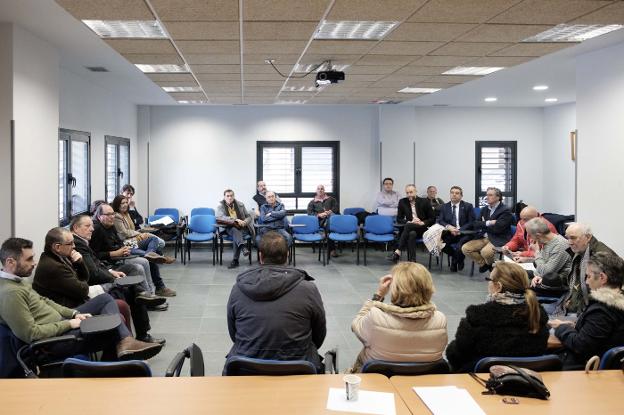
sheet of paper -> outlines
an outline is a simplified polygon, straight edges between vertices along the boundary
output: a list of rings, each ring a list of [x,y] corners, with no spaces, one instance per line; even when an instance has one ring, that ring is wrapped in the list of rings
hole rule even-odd
[[[535,271],[535,267],[533,263],[531,262],[529,263],[517,263],[519,265],[524,269],[528,271]],[[505,262],[511,262],[516,263],[516,262],[512,259],[505,255],[504,254],[503,258]]]
[[[329,410],[345,412],[352,412],[369,414],[390,415],[395,415],[396,411],[394,397],[393,393],[378,392],[359,390],[359,397],[357,401],[346,401],[346,393],[344,388],[330,388],[328,393],[327,408]]]
[[[150,225],[163,225],[165,226],[174,223],[173,219],[169,216],[167,215],[157,220],[150,222]]]
[[[443,386],[439,387],[413,387],[414,390],[429,409],[433,415],[453,415],[460,413],[463,415],[485,415],[485,413],[471,396],[466,389],[458,388],[455,386]]]

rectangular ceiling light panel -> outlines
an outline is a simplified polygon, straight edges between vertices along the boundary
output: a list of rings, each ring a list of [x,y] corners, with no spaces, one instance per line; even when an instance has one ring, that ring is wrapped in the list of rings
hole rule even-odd
[[[446,71],[441,74],[444,75],[465,75],[482,76],[487,75],[500,70],[504,69],[504,67],[467,67],[459,66]]]
[[[418,94],[427,93],[433,93],[437,92],[442,89],[438,88],[424,88],[410,87],[406,87],[398,91],[400,93],[414,93]]]
[[[134,21],[108,20],[83,20],[83,23],[89,27],[93,31],[101,38],[152,38],[161,39],[168,38],[168,36],[158,21]]]
[[[299,73],[306,73],[323,71],[332,70],[339,71],[343,71],[350,66],[348,65],[332,65],[330,69],[328,63],[323,63],[322,65],[318,66],[320,64],[316,63],[314,64],[296,64],[294,72]]]
[[[148,64],[134,64],[138,69],[145,73],[186,73],[190,72],[186,65],[168,64],[156,64],[152,65]]]
[[[606,25],[576,25],[560,24],[551,29],[547,30],[529,38],[523,40],[522,42],[581,42],[622,28],[623,26],[618,24]]]
[[[329,21],[323,20],[314,35],[314,39],[351,40],[379,40],[383,38],[387,35],[398,25],[399,21]]]
[[[167,92],[201,92],[201,88],[196,86],[180,86],[176,87],[174,86],[168,87],[170,86],[167,86],[163,87],[163,90]]]

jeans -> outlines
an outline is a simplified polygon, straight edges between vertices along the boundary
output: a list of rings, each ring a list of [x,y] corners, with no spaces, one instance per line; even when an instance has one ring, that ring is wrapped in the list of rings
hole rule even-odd
[[[152,252],[156,253],[161,254],[163,249],[165,245],[165,241],[158,237],[153,235],[138,242],[138,248],[133,248],[131,252],[134,255],[139,255],[144,256],[148,252]]]

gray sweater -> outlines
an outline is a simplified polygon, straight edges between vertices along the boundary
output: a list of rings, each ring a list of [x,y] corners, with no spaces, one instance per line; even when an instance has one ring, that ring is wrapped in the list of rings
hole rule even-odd
[[[542,284],[549,286],[565,286],[569,274],[571,269],[572,261],[572,256],[566,251],[569,247],[568,241],[562,235],[555,235],[554,239],[544,245],[540,251],[535,257],[534,262],[536,269],[536,274],[543,278]]]

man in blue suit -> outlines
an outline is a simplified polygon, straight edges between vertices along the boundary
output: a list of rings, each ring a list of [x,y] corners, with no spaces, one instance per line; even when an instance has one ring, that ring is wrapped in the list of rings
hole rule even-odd
[[[507,243],[512,237],[511,228],[513,217],[511,211],[502,202],[502,193],[500,189],[493,187],[487,188],[486,197],[487,205],[482,208],[479,215],[470,227],[477,232],[476,237],[462,246],[462,252],[471,258],[479,265],[479,272],[484,272],[492,269],[495,257],[495,247],[501,247]]]
[[[462,235],[461,231],[474,222],[475,218],[473,205],[462,200],[463,194],[462,188],[458,186],[453,186],[450,190],[450,201],[442,206],[437,220],[437,224],[446,227],[442,234],[442,239],[446,244],[442,251],[452,258],[451,265],[451,272],[456,272],[463,269],[465,256],[461,249],[463,244],[470,240],[472,236]]]

